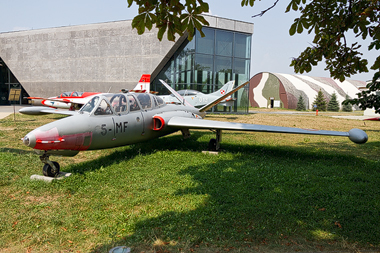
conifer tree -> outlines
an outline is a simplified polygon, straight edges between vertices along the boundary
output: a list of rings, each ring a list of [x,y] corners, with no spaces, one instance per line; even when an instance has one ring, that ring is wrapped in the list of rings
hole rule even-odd
[[[347,112],[352,112],[352,104],[350,103],[345,104],[347,103],[343,104],[342,105],[342,111]],[[347,94],[345,99],[347,100],[350,99],[348,95]]]
[[[327,111],[333,111],[338,112],[340,109],[339,103],[338,103],[336,94],[335,91],[332,95],[330,100],[327,106]]]
[[[326,101],[324,96],[321,90],[320,90],[317,95],[313,103],[313,107],[313,111],[316,111],[317,108],[319,111],[326,111]],[[317,107],[314,106],[315,104]]]
[[[299,111],[304,111],[306,110],[305,103],[303,99],[302,95],[300,95],[298,101],[296,110]]]

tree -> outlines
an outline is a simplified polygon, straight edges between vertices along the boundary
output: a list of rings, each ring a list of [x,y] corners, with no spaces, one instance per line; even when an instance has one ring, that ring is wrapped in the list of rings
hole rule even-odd
[[[142,35],[145,31],[145,28],[151,30],[154,24],[158,30],[157,38],[161,41],[165,32],[167,32],[167,37],[169,41],[175,41],[175,34],[182,36],[186,30],[190,41],[193,37],[196,29],[200,32],[202,37],[204,36],[202,29],[203,24],[204,26],[210,25],[201,14],[209,12],[209,5],[202,0],[186,0],[184,4],[177,0],[127,0],[129,8],[135,2],[138,7],[138,15],[133,18],[132,27],[137,29],[138,34]]]
[[[291,36],[297,33],[302,33],[306,31],[314,34],[313,44],[305,49],[298,57],[293,58],[290,65],[294,67],[295,72],[300,73],[309,72],[320,62],[324,61],[331,77],[336,78],[342,81],[354,74],[368,72],[368,61],[363,59],[359,50],[361,46],[358,42],[350,43],[346,34],[352,34],[363,40],[370,40],[369,50],[380,50],[380,0],[340,0],[320,1],[291,0],[284,12],[295,11],[301,15],[295,19],[289,30]],[[187,31],[189,40],[193,38],[196,28],[203,37],[202,26],[208,24],[201,14],[209,11],[209,5],[202,0],[184,0],[184,4],[179,0],[127,0],[129,8],[134,2],[139,6],[138,15],[133,19],[132,27],[137,29],[139,34],[144,33],[146,27],[149,31],[154,24],[159,29],[157,37],[161,40],[165,31],[169,40],[174,41],[176,33],[181,36]],[[359,99],[347,101],[358,105],[363,109],[374,107],[380,113],[380,97],[373,95],[373,91],[380,90],[380,82],[376,82],[380,77],[380,54],[370,68],[375,71],[372,81],[368,86],[369,91],[364,91],[359,95]],[[257,0],[241,0],[241,6],[253,6]],[[271,9],[275,7],[279,0],[274,0],[274,5],[254,16],[261,16]]]
[[[347,112],[352,112],[352,104],[348,103],[342,103],[342,111]],[[345,100],[349,100],[349,96],[347,94]]]
[[[326,101],[322,91],[320,90],[315,98],[314,103],[313,101],[313,110],[314,112],[317,108],[320,111],[326,111]],[[315,104],[317,107],[314,106]]]
[[[340,108],[339,103],[338,103],[336,94],[335,91],[332,95],[330,100],[327,106],[327,111],[333,111],[338,112]]]
[[[302,96],[303,95],[300,95],[298,101],[296,109],[298,111],[305,111],[306,109],[304,100]]]

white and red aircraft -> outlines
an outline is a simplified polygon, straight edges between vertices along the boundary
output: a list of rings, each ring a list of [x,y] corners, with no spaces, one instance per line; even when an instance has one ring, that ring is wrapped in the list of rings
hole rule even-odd
[[[218,90],[212,93],[206,94],[196,90],[180,90],[176,92],[184,98],[189,104],[195,107],[200,107],[205,105],[212,101],[213,101],[223,96],[231,91],[234,87],[235,81],[229,81]],[[159,95],[166,103],[182,103],[172,94],[170,95]],[[232,106],[235,100],[230,96],[219,102],[219,105],[226,106]]]
[[[85,104],[95,96],[101,94],[105,94],[107,93],[95,92],[82,92],[74,91],[72,92],[65,92],[55,97],[44,98],[40,97],[28,97],[28,99],[31,99],[33,105],[41,105],[55,109],[68,109],[73,111],[78,110]],[[140,79],[138,83],[132,91],[144,92],[149,91],[150,85],[150,74],[143,74]]]

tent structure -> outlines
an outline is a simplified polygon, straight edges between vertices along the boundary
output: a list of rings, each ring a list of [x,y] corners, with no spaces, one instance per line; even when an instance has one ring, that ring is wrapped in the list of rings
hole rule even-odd
[[[302,75],[296,75],[262,72],[257,74],[250,79],[249,90],[249,95],[250,105],[253,107],[261,107],[270,108],[277,107],[291,109],[296,109],[299,97],[302,96],[305,102],[306,109],[311,109],[314,100],[320,90],[322,91],[328,103],[334,91],[336,93],[339,104],[345,99],[347,94],[351,98],[356,97],[356,94],[360,92],[358,88],[367,86],[365,81],[346,80],[342,82],[336,79],[321,77],[313,77]]]

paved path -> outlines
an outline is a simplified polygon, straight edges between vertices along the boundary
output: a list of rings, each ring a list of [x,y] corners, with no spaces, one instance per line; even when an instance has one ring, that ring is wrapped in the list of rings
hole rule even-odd
[[[0,108],[0,119],[2,119],[8,116],[9,115],[14,113],[14,110],[17,114],[20,108],[24,107],[25,106],[15,105],[16,106],[10,105],[1,105]]]

